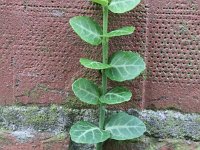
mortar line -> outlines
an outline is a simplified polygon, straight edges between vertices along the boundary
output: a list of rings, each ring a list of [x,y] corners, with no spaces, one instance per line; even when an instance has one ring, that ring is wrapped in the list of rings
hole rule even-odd
[[[146,27],[145,42],[146,43],[145,46],[144,60],[146,64],[146,73],[147,75],[148,63],[148,53],[149,37],[149,27],[148,29],[149,25],[149,8],[148,4],[149,6],[149,1],[147,0],[145,1],[145,5],[147,5],[146,12],[146,24],[145,29]],[[142,93],[142,103],[141,105],[142,109],[145,109],[146,103],[145,105],[146,101],[146,84],[147,86],[146,81],[148,79],[144,79],[143,77]]]

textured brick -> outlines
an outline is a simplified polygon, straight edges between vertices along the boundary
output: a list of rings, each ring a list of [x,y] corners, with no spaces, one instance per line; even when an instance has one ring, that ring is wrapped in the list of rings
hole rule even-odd
[[[27,141],[25,141],[21,142],[17,140],[11,135],[7,133],[1,133],[0,136],[0,149],[3,150],[39,150],[57,150],[55,149],[62,150],[68,150],[69,146],[69,144],[70,138],[58,139],[53,138],[49,135],[46,133],[40,134],[34,137],[34,139],[30,139]]]
[[[180,0],[172,1],[174,0],[160,1],[149,1],[148,4],[149,11],[148,16],[148,40],[147,44],[148,46],[147,57],[146,59],[148,63],[147,80],[145,84],[145,95],[144,97],[146,106],[152,108],[152,106],[155,108],[171,108],[188,111],[198,111],[199,113],[200,107],[200,44],[200,9],[199,11],[200,4],[200,0],[185,1],[187,0]]]
[[[100,60],[101,51],[99,47],[90,46],[79,39],[70,27],[68,22],[71,17],[78,15],[86,15],[94,17],[98,22],[102,22],[101,8],[96,5],[91,5],[88,1],[78,0],[74,1],[66,0],[56,1],[42,0],[12,0],[8,1],[4,0],[0,0],[0,55],[0,104],[6,104],[21,103],[25,104],[36,103],[43,104],[68,102],[72,99],[71,86],[73,80],[81,76],[93,79],[98,82],[100,75],[96,72],[84,69],[79,65],[79,57],[89,57]],[[122,84],[131,88],[134,96],[131,102],[117,107],[125,109],[137,106],[141,108],[172,108],[190,112],[199,112],[200,108],[200,70],[199,66],[200,62],[200,53],[199,49],[200,33],[200,12],[199,8],[200,4],[200,0],[178,0],[155,1],[146,0],[133,11],[122,15],[115,15],[113,14],[109,17],[110,21],[110,30],[129,25],[136,25],[136,32],[131,36],[110,39],[110,48],[112,52],[120,49],[136,51],[140,53],[144,56],[148,68],[145,75],[132,82],[127,82]],[[110,81],[110,87],[116,84]]]

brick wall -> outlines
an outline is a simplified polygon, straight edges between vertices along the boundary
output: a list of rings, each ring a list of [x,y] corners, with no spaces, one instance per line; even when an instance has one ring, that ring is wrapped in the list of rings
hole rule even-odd
[[[29,104],[70,103],[74,98],[71,89],[71,85],[74,79],[83,76],[90,78],[98,82],[99,74],[90,70],[82,68],[78,62],[80,57],[92,57],[98,60],[101,52],[99,47],[93,47],[85,43],[78,38],[69,26],[68,20],[72,17],[78,15],[86,15],[94,17],[97,21],[101,22],[102,17],[100,8],[97,6],[91,6],[89,2],[84,0],[78,0],[74,1],[68,0],[63,0],[57,1],[51,0],[0,0],[0,100],[0,104],[5,105],[20,103]],[[144,0],[142,4],[134,11],[121,15],[110,15],[110,30],[127,25],[135,25],[137,30],[134,35],[126,37],[114,38],[111,40],[110,47],[112,51],[120,49],[137,51],[144,56],[148,67],[146,73],[135,81],[123,83],[131,88],[134,94],[133,100],[125,105],[119,106],[122,108],[132,107],[136,105],[145,108],[174,108],[189,112],[199,112],[200,108],[200,9],[200,0],[170,0],[162,1],[156,0],[152,1],[148,0]],[[110,86],[114,85],[110,82]]]

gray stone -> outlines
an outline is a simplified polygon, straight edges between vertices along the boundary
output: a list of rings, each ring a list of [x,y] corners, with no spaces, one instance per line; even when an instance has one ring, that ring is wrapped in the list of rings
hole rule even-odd
[[[72,124],[80,120],[89,121],[95,124],[98,124],[98,110],[90,109],[83,109],[79,110],[66,108],[62,106],[53,105],[48,107],[28,106],[14,106],[0,107],[0,130],[8,130],[15,133],[20,133],[20,131],[25,131],[29,129],[38,132],[44,131],[47,132],[51,132],[54,134],[58,134],[64,132],[68,132]],[[134,109],[129,109],[127,112],[132,115],[138,116],[140,118],[146,123],[148,131],[146,134],[157,138],[163,138],[163,139],[167,138],[188,139],[196,141],[200,141],[200,115],[192,113],[190,114],[185,114],[180,112],[172,111],[164,110],[166,111],[156,111],[148,110],[138,111]],[[107,111],[108,115],[112,114],[115,111]],[[26,137],[23,133],[21,138]],[[79,145],[74,145],[75,147]]]

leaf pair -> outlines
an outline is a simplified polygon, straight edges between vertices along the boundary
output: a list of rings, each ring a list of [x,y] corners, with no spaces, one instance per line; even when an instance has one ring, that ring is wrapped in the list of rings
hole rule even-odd
[[[78,143],[83,143],[94,144],[99,143],[105,141],[110,138],[112,139],[119,140],[127,140],[139,137],[146,131],[146,128],[143,122],[139,119],[133,116],[127,114],[123,112],[121,112],[111,116],[109,121],[108,122],[105,126],[105,130],[100,129],[96,126],[92,124],[87,122],[81,121],[72,126],[71,130],[70,128],[70,133],[72,140]]]
[[[108,92],[104,95],[101,96],[100,90],[97,85],[96,85],[90,81],[86,79],[80,78],[73,83],[72,88],[75,94],[80,100],[89,104],[97,105],[98,104],[101,102],[101,103],[110,104],[117,104],[127,101],[131,100],[132,94],[128,89],[121,87],[117,87]]]
[[[124,13],[133,9],[142,1],[140,0],[111,0],[110,4],[108,5],[108,0],[91,0],[91,1],[102,5],[103,6],[108,6],[108,8],[108,9],[114,13]]]
[[[140,0],[111,0],[111,2],[108,7],[110,11],[112,11],[114,13],[124,13],[133,9],[142,1]]]
[[[84,67],[92,69],[106,69],[106,75],[112,80],[120,82],[133,79],[140,75],[145,69],[146,68],[144,60],[140,56],[138,53],[136,53],[129,51],[119,51],[115,53],[114,54],[109,60],[109,64],[105,64],[98,62],[86,59],[81,59],[80,62]]]
[[[135,29],[134,27],[124,27],[122,28],[111,32],[106,35],[101,35],[103,34],[102,29],[97,22],[88,17],[80,16],[75,17],[70,19],[70,24],[74,30],[80,37],[83,40],[92,45],[98,45],[102,43],[102,36],[113,37],[117,36],[128,35],[133,33]]]
[[[108,4],[108,0],[91,0],[91,1],[102,5],[103,6],[107,6]]]

